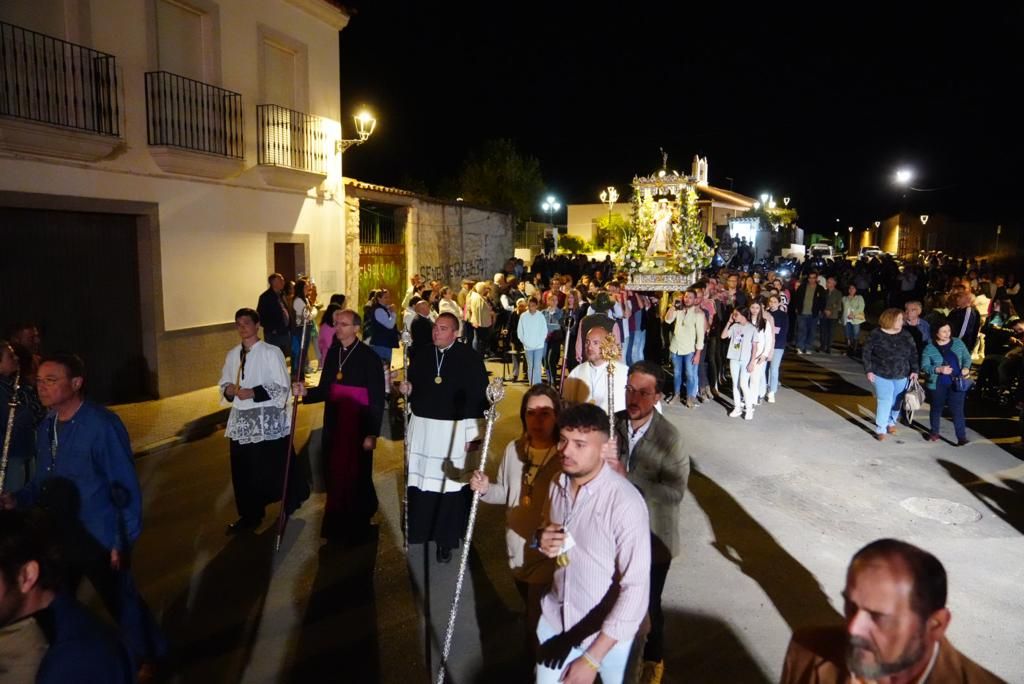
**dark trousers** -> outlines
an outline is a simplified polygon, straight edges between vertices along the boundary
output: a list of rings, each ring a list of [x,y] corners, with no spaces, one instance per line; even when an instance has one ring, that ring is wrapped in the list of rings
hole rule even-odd
[[[940,423],[944,407],[948,406],[952,415],[956,437],[959,441],[966,439],[966,422],[964,412],[966,393],[953,390],[952,385],[939,383],[931,394],[929,417],[930,421],[930,432],[936,435],[940,434]]]
[[[464,322],[462,330],[463,334],[464,343],[471,348],[474,348],[475,329],[469,322]]]
[[[671,561],[666,562],[652,562],[649,603],[649,614],[651,622],[651,629],[644,648],[644,660],[657,662],[664,660],[664,616],[662,608],[662,595],[669,570]]]
[[[290,356],[292,346],[291,335],[288,331],[280,332],[274,332],[264,331],[264,341],[268,344],[278,347],[282,352],[286,358]]]
[[[821,352],[830,353],[833,341],[834,330],[836,323],[836,319],[822,317],[819,319],[820,333],[820,338]]]
[[[83,528],[78,528],[65,534],[64,546],[68,569],[69,588],[72,593],[76,592],[83,578],[87,577],[108,612],[118,625],[122,642],[126,646],[136,669],[145,661],[154,662],[166,656],[167,645],[153,615],[139,594],[130,571],[130,551],[122,551],[122,570],[112,570],[110,563],[111,550],[104,547]]]
[[[805,351],[809,351],[813,350],[813,344],[814,334],[817,327],[817,316],[799,314],[797,317],[797,332],[796,347],[800,350]]]
[[[724,347],[718,333],[713,333],[708,336],[705,349],[702,355],[702,364],[707,364],[706,371],[709,385],[713,388],[717,389],[723,366],[722,357]]]

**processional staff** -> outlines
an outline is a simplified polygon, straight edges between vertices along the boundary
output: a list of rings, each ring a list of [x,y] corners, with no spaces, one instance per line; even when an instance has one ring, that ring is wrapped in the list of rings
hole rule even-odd
[[[9,409],[7,422],[3,441],[2,452],[2,456],[0,456],[0,493],[3,493],[9,459],[9,452],[16,412],[19,403],[18,399],[18,395],[20,387],[20,371],[18,371],[13,382],[12,394],[8,404]]]
[[[442,658],[437,677],[437,684],[443,684],[450,652],[458,607],[463,585],[475,524],[478,507],[481,496],[480,492],[475,492],[472,500],[465,539],[459,567],[455,590],[450,611],[442,653]],[[494,424],[498,416],[497,405],[504,396],[505,392],[502,380],[496,377],[489,384],[486,391],[489,406],[485,413],[486,426],[480,462],[478,471],[483,471],[489,451]]]

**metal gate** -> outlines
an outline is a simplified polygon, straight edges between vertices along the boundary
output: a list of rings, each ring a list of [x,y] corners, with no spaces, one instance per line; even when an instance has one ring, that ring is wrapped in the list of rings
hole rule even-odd
[[[359,269],[359,305],[365,303],[371,290],[385,288],[391,291],[394,296],[397,309],[406,288],[406,259],[404,239],[405,229],[404,221],[395,221],[395,207],[376,205],[361,205],[359,213],[360,244]]]

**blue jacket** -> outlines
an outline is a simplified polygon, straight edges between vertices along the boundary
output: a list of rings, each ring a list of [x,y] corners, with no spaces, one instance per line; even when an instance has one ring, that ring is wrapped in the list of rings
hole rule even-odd
[[[134,669],[125,649],[110,633],[108,629],[71,596],[62,593],[57,595],[49,607],[33,615],[48,640],[49,646],[40,664],[36,680],[37,684],[65,684],[72,681],[78,684],[128,684],[135,681]]]
[[[108,410],[87,400],[58,435],[55,458],[50,454],[56,416],[53,412],[43,420],[38,429],[36,442],[37,468],[33,479],[15,494],[19,508],[26,508],[40,503],[52,509],[57,514],[71,515],[76,505],[79,523],[105,548],[124,550],[135,542],[141,531],[141,493],[127,432],[119,418]],[[78,501],[67,500],[68,493],[78,496]]]
[[[921,371],[928,374],[927,383],[927,389],[936,389],[938,375],[935,371],[935,367],[946,365],[941,353],[933,342],[929,342],[923,350],[921,360]],[[957,358],[963,370],[971,367],[971,356],[965,344],[961,339],[954,337],[951,340],[951,351]]]

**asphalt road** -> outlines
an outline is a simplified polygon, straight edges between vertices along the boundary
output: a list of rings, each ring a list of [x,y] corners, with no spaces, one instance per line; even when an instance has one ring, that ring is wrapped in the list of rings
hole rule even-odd
[[[915,429],[903,428],[897,438],[880,445],[869,436],[873,399],[857,366],[842,357],[787,357],[778,404],[759,408],[753,422],[727,418],[725,406],[712,402],[691,411],[672,405],[665,412],[680,429],[695,466],[683,505],[684,553],[673,564],[665,590],[667,622],[667,682],[766,682],[776,680],[791,628],[837,620],[846,564],[855,549],[880,536],[898,536],[939,555],[950,573],[951,639],[968,655],[1010,681],[1024,681],[1024,663],[1019,656],[1024,625],[1024,540],[1024,467],[1012,452],[973,433],[968,448],[926,443]],[[375,480],[380,500],[376,535],[352,550],[321,547],[318,536],[323,497],[316,493],[290,521],[281,551],[275,554],[272,520],[253,534],[228,539],[223,527],[234,518],[226,442],[219,433],[142,458],[138,464],[145,498],[145,529],[134,558],[137,581],[173,644],[173,658],[162,673],[173,682],[379,682],[413,684],[434,680],[458,563],[439,565],[419,547],[403,553],[400,527],[401,443],[382,441],[376,455]],[[454,640],[449,682],[530,682],[522,637],[522,605],[505,565],[502,510],[482,505]],[[502,405],[492,452],[497,454],[518,432],[518,404],[524,385],[512,385]],[[320,407],[301,410],[296,440],[316,468]],[[971,419],[971,429],[998,435],[1013,434],[1017,423],[982,412]]]

